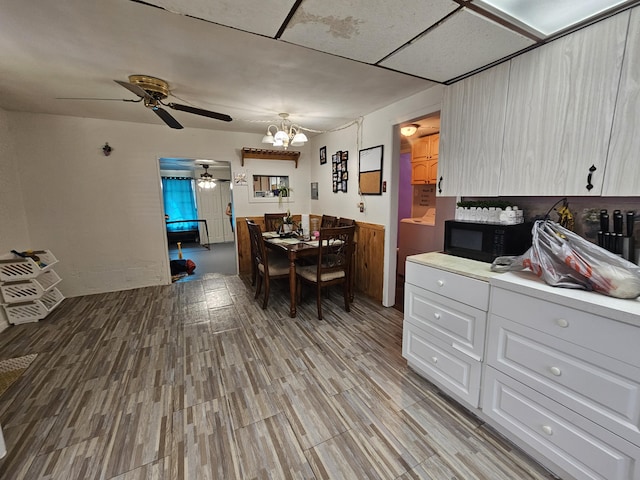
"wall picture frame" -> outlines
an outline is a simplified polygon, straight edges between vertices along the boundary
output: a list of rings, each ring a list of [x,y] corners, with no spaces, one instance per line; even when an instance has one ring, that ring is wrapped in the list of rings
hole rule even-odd
[[[326,146],[324,146],[320,148],[319,152],[320,160],[320,164],[326,164],[327,162]]]

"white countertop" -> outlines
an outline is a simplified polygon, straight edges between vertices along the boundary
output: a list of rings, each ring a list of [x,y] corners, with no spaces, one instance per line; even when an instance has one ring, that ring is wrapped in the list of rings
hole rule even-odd
[[[406,257],[408,261],[467,276],[471,278],[487,281],[493,286],[532,296],[544,300],[609,318],[615,320],[640,326],[640,299],[621,299],[594,292],[577,289],[560,288],[549,285],[530,271],[494,272],[490,270],[491,264],[454,256],[438,252],[430,252]]]
[[[463,275],[483,281],[489,281],[489,279],[497,275],[501,275],[501,273],[490,271],[491,264],[438,252],[430,252],[426,253],[408,256],[405,260],[441,269],[442,270]]]
[[[571,289],[551,286],[531,272],[532,271],[521,271],[507,272],[494,277],[489,281],[492,286],[498,287],[525,294],[538,298],[612,319],[640,326],[640,299],[621,299],[594,292],[577,289]]]

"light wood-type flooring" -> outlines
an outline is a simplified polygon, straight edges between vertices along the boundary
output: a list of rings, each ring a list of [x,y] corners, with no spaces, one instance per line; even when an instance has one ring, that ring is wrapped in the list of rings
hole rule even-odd
[[[262,311],[247,277],[212,274],[198,281],[66,299],[57,311],[38,323],[14,326],[0,333],[0,360],[37,352],[37,359],[16,383],[0,397],[0,419],[9,452],[0,462],[0,479],[137,479],[357,479],[510,480],[547,479],[551,476],[412,371],[401,356],[402,313],[357,295],[350,314],[345,312],[338,289],[324,298],[324,320],[317,321],[314,294],[304,295],[297,319],[288,318],[288,284],[274,284],[268,310]]]

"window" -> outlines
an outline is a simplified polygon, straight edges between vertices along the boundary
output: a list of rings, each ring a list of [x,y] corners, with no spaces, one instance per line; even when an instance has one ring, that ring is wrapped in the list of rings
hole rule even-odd
[[[162,177],[162,184],[164,207],[167,222],[190,220],[197,219],[198,217],[192,178],[166,177]],[[198,222],[180,222],[178,223],[169,223],[166,230],[172,232],[190,230],[198,230]]]

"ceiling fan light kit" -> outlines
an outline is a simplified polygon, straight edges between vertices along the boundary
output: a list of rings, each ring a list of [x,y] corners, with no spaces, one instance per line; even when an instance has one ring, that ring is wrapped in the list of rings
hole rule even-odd
[[[282,118],[280,126],[272,124],[267,127],[267,131],[262,139],[262,143],[267,143],[277,147],[280,146],[286,150],[289,146],[301,146],[308,141],[307,137],[302,131],[302,127],[292,123],[288,120],[289,114],[287,113],[281,113],[278,115]]]
[[[208,173],[209,164],[203,164],[202,166],[205,171],[200,177],[197,181],[198,187],[202,189],[213,189],[216,185],[215,180],[212,175]]]

